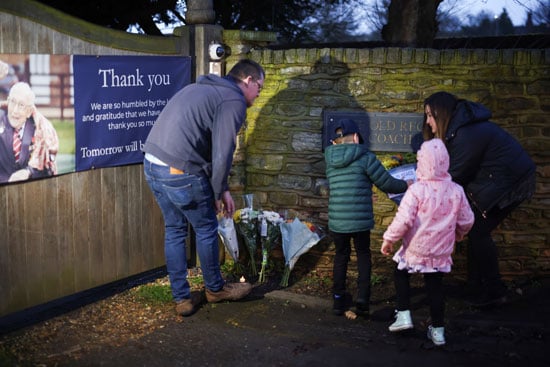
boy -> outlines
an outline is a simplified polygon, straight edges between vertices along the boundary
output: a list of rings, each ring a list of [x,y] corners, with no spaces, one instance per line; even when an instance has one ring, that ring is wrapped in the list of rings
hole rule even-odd
[[[346,306],[345,298],[347,269],[351,251],[351,238],[353,240],[357,258],[357,267],[358,271],[356,308],[357,314],[368,318],[369,314],[371,271],[370,231],[374,226],[374,219],[372,197],[372,184],[376,185],[383,192],[400,193],[406,191],[408,185],[406,181],[393,178],[383,166],[376,156],[363,145],[363,140],[358,127],[354,121],[349,119],[342,119],[336,123],[330,131],[332,144],[325,149],[326,172],[330,189],[328,214],[329,218],[329,228],[335,244],[335,255],[333,269],[333,314],[338,315],[344,314]]]

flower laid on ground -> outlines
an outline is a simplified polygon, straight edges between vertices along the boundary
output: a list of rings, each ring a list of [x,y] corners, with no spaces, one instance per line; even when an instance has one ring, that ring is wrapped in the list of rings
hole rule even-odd
[[[251,275],[256,276],[257,272],[255,261],[255,255],[257,247],[258,233],[258,211],[255,211],[249,208],[243,208],[235,211],[233,218],[236,228],[243,240],[245,246],[248,251],[250,258]]]
[[[218,233],[227,251],[231,256],[234,262],[238,262],[239,258],[239,249],[237,235],[235,227],[233,218],[227,218],[222,215],[218,215]]]
[[[283,287],[287,287],[288,285],[290,274],[299,257],[320,241],[323,235],[320,229],[316,226],[309,222],[301,222],[297,217],[293,221],[280,223],[280,226],[282,241],[283,252],[285,257],[285,268],[280,285]]]
[[[261,268],[259,276],[259,282],[263,283],[266,279],[266,268],[268,263],[269,255],[276,243],[280,242],[281,234],[279,226],[284,221],[278,213],[270,211],[261,211],[258,217],[258,221],[260,224],[260,232],[262,252],[262,257]]]
[[[379,158],[383,166],[388,170],[399,166],[404,165],[411,163],[416,163],[416,154],[411,152],[406,153],[400,153],[392,155],[384,155]]]
[[[387,169],[390,169],[398,166],[402,164],[403,158],[399,153],[398,155],[394,155],[390,157],[386,157],[381,160],[382,165]]]

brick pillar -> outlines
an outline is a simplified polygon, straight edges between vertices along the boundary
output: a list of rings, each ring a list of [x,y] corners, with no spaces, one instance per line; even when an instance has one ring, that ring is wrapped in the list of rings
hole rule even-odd
[[[192,81],[196,80],[197,76],[210,73],[210,61],[208,53],[208,47],[212,42],[222,43],[222,26],[214,25],[215,17],[212,0],[188,0],[187,4],[186,19],[187,25],[176,29],[174,33],[182,38],[182,44],[189,44],[189,55],[192,57],[193,69]]]

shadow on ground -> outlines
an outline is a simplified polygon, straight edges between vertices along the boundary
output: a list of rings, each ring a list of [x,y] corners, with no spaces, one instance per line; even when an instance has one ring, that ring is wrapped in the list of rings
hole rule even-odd
[[[62,321],[50,334],[58,334],[56,339],[34,339],[41,343],[51,342],[49,352],[41,361],[21,362],[14,365],[69,366],[226,366],[230,365],[295,366],[376,366],[421,365],[425,367],[438,366],[549,366],[550,360],[547,352],[550,327],[550,280],[533,281],[514,291],[517,296],[508,304],[489,310],[480,310],[470,307],[464,300],[462,284],[448,284],[446,337],[447,345],[435,348],[425,335],[429,322],[429,312],[425,304],[425,294],[421,288],[414,288],[412,313],[415,329],[403,334],[392,334],[387,329],[393,318],[393,289],[391,285],[373,289],[370,319],[358,318],[353,320],[331,314],[331,300],[323,294],[317,296],[297,292],[295,286],[281,289],[276,278],[265,283],[256,285],[249,296],[244,301],[213,304],[203,303],[194,315],[186,318],[166,317],[145,333],[137,334],[117,342],[117,333],[124,333],[123,327],[113,330],[94,324],[80,334],[85,340],[72,340],[64,345],[51,341],[68,339],[70,328],[83,329],[75,317]],[[150,322],[154,314],[173,315],[172,305],[161,309],[145,308],[143,319],[127,320],[127,325]],[[104,307],[92,312],[107,324],[112,314],[107,311],[121,305],[115,295]],[[97,344],[92,348],[86,348],[86,342],[102,336],[110,342]]]

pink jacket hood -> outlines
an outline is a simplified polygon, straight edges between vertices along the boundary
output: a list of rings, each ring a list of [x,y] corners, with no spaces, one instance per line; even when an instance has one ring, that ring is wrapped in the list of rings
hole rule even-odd
[[[446,148],[442,140],[438,139],[433,139],[423,143],[420,149],[417,153],[417,158],[418,162],[416,172],[417,180],[428,180],[447,181],[452,179],[448,172],[449,166],[449,156]]]

